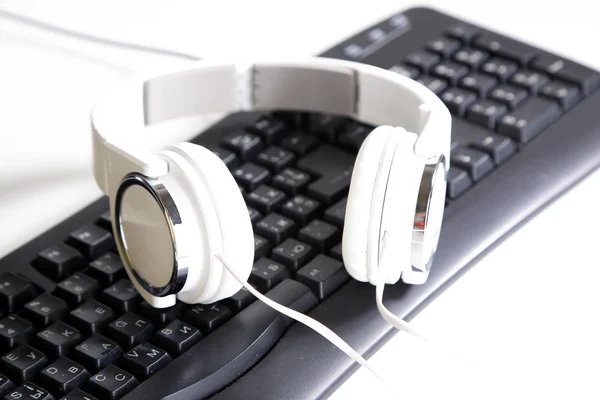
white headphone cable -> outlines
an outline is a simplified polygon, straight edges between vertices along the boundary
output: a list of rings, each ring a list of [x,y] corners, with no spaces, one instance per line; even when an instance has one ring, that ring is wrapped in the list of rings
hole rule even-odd
[[[374,369],[366,360],[338,335],[326,326],[302,313],[298,312],[280,304],[270,299],[259,292],[242,278],[235,269],[231,267],[221,254],[215,254],[216,257],[234,277],[240,283],[252,294],[268,306],[281,313],[305,325],[318,333],[347,355],[352,359],[367,369],[387,388],[394,398],[399,398],[398,394],[394,392],[392,388]]]

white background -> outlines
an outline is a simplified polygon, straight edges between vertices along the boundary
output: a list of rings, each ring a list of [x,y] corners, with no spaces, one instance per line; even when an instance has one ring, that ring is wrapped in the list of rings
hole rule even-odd
[[[596,225],[600,219],[598,200],[600,173],[595,173],[520,229],[481,260],[414,320],[414,325],[446,349],[462,355],[460,360],[400,333],[371,359],[375,367],[404,391],[405,398],[599,398],[600,331],[598,305],[600,301],[599,242]],[[97,95],[108,85],[118,83],[128,72],[142,72],[183,62],[175,60],[114,50],[41,33],[0,19],[0,257],[61,220],[100,195],[91,176],[88,111]],[[413,4],[406,1],[311,1],[177,1],[165,2],[143,1],[13,1],[0,1],[0,8],[13,10],[60,25],[90,33],[189,52],[206,57],[239,57],[316,54],[359,30]],[[592,1],[549,2],[501,1],[432,1],[420,3],[502,32],[600,69],[600,52],[597,45],[600,29]],[[337,399],[358,398],[386,398],[378,382],[361,369],[333,397]]]

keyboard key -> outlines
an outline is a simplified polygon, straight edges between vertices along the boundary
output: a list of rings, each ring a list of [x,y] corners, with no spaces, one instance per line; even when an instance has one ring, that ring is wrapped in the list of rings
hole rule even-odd
[[[446,81],[442,79],[429,76],[421,76],[417,81],[426,87],[435,94],[439,95],[448,85]]]
[[[291,274],[283,265],[263,257],[256,261],[253,266],[251,274],[248,280],[259,292],[264,293],[270,290],[286,278],[290,278]]]
[[[477,99],[477,95],[469,91],[463,89],[457,88],[451,88],[444,92],[441,97],[442,100],[446,105],[451,113],[460,116],[464,115],[469,105]]]
[[[466,170],[474,181],[478,181],[490,172],[494,167],[492,160],[487,154],[476,150],[461,146],[458,146],[451,150],[451,164],[462,169]]]
[[[413,66],[419,69],[424,73],[426,73],[441,60],[440,56],[437,54],[422,50],[419,50],[410,54],[404,59],[405,63]]]
[[[114,400],[122,398],[126,394],[138,385],[138,381],[129,373],[113,365],[110,365],[95,375],[85,384],[84,389],[91,394],[101,399],[105,399]]]
[[[28,383],[24,383],[12,391],[3,398],[5,400],[20,399],[27,400],[31,399],[40,400],[54,400],[51,394],[42,388],[31,383],[27,382]]]
[[[281,211],[282,214],[294,219],[298,223],[301,225],[305,225],[309,221],[315,217],[319,211],[320,207],[320,202],[314,200],[302,195],[298,195],[283,204]]]
[[[344,223],[346,207],[347,202],[347,198],[343,198],[343,199],[339,201],[332,206],[327,209],[324,214],[324,220],[337,226],[341,228],[343,227]]]
[[[37,333],[33,340],[33,346],[39,349],[51,358],[54,359],[69,355],[76,345],[82,342],[84,339],[78,330],[62,322],[57,322]]]
[[[506,38],[501,37],[497,35],[486,33],[474,39],[473,45],[477,47],[495,54],[512,60],[524,66],[535,57],[536,54],[534,49],[520,42]]]
[[[330,251],[328,253],[329,256],[335,259],[343,262],[343,251],[342,244],[338,243],[336,246],[332,247]]]
[[[338,135],[342,130],[344,130],[348,123],[348,119],[327,114],[315,113],[310,114],[308,124],[308,130],[312,133],[325,139],[330,143],[335,143]]]
[[[60,399],[61,400],[97,400],[97,398],[85,392],[78,388],[70,392],[65,396]]]
[[[90,300],[75,309],[67,316],[67,322],[72,326],[76,328],[86,335],[90,335],[102,332],[108,324],[114,317],[114,313],[109,307],[94,300]]]
[[[12,314],[0,320],[0,351],[3,353],[19,345],[27,343],[34,333],[33,327],[31,323],[16,315]]]
[[[278,210],[282,203],[287,199],[285,194],[280,190],[266,185],[262,185],[246,196],[246,200],[249,205],[259,210],[261,213],[266,214],[273,211]]]
[[[546,73],[556,78],[578,85],[587,96],[597,87],[600,82],[600,74],[594,70],[567,60],[548,55],[543,55],[536,58],[532,63],[531,67],[536,70]]]
[[[21,313],[22,316],[30,321],[37,327],[42,328],[63,318],[67,311],[67,304],[62,300],[48,293],[44,293],[33,300],[27,303]]]
[[[105,289],[100,296],[100,301],[113,309],[118,315],[129,311],[134,311],[137,306],[141,301],[141,297],[136,289],[128,279],[122,279]]]
[[[507,111],[507,108],[503,105],[499,103],[487,100],[478,100],[471,105],[468,110],[466,116],[468,120],[493,130],[497,119]]]
[[[431,75],[447,80],[451,85],[456,85],[459,80],[469,73],[469,68],[461,64],[456,63],[447,61],[439,64],[432,69]]]
[[[71,391],[81,386],[90,378],[90,374],[86,371],[84,367],[66,358],[62,357],[48,366],[41,371],[38,381],[43,387],[47,389],[56,397],[64,396]]]
[[[150,321],[135,314],[131,313],[127,313],[111,322],[106,329],[105,336],[112,339],[124,349],[128,349],[145,341],[150,339],[154,331],[154,327]]]
[[[484,63],[480,70],[495,77],[501,81],[505,82],[517,71],[518,67],[516,63],[506,60],[498,58],[493,58]]]
[[[289,270],[294,272],[307,263],[313,257],[315,253],[312,247],[293,238],[289,238],[274,249],[271,257],[273,260],[286,266]]]
[[[255,247],[254,256],[254,257],[255,262],[258,258],[268,256],[272,246],[267,239],[264,238],[256,235],[254,235],[254,249]]]
[[[541,89],[540,94],[545,97],[558,101],[561,106],[566,110],[568,110],[574,106],[581,98],[580,91],[576,86],[558,81],[554,81],[547,84]]]
[[[121,367],[130,372],[140,381],[144,380],[148,378],[172,361],[171,356],[164,350],[148,343],[144,343],[138,345],[123,356],[120,363]]]
[[[66,243],[76,249],[89,260],[92,260],[115,248],[115,242],[110,232],[96,225],[90,224],[78,229],[70,234]]]
[[[293,152],[277,147],[273,146],[266,149],[259,153],[255,161],[268,168],[271,172],[276,173],[293,163],[295,158]]]
[[[499,120],[497,126],[497,131],[510,137],[522,143],[527,143],[562,115],[562,111],[557,102],[540,98],[530,98],[515,111],[506,115]]]
[[[33,348],[27,345],[23,345],[12,350],[3,356],[0,360],[0,368],[6,376],[14,382],[18,383],[22,383],[33,379],[36,375],[48,362],[48,360],[44,354]]]
[[[117,361],[123,353],[121,349],[116,343],[109,339],[94,333],[94,335],[76,346],[69,358],[85,367],[90,373],[94,373]]]
[[[502,85],[492,90],[489,96],[490,99],[495,100],[504,104],[512,109],[516,108],[528,95],[527,91],[518,87],[510,85]]]
[[[301,229],[299,230],[298,239],[311,245],[321,252],[325,252],[332,246],[340,241],[341,237],[341,231],[335,226],[317,219],[312,221]]]
[[[478,150],[485,152],[492,157],[493,161],[498,165],[500,164],[512,156],[517,150],[517,146],[512,140],[507,137],[490,133],[489,135],[471,143],[470,146]]]
[[[203,335],[207,335],[211,332],[216,329],[231,318],[233,314],[225,305],[220,302],[215,302],[217,303],[206,305],[200,304],[192,306],[184,315],[183,320],[197,327]]]
[[[96,224],[100,226],[108,231],[112,231],[112,220],[111,216],[110,211],[104,211],[100,216],[96,222]],[[69,276],[69,273],[65,274]],[[62,279],[63,278],[59,278],[58,280]]]
[[[249,207],[246,208],[248,208],[248,212],[252,225],[254,225],[258,220],[262,219],[263,216],[262,215],[259,211],[253,208]]]
[[[461,47],[461,43],[458,41],[450,38],[444,37],[439,38],[429,41],[426,45],[427,49],[441,55],[442,57],[447,58],[455,52]]]
[[[547,76],[538,72],[527,70],[521,70],[516,73],[511,77],[510,82],[515,85],[527,89],[530,93],[534,94],[538,92],[549,80]]]
[[[321,300],[326,298],[340,287],[350,278],[346,270],[341,262],[327,256],[320,254],[304,267],[298,271],[296,279],[310,288],[313,293]]]
[[[15,384],[9,379],[5,376],[1,374],[0,375],[0,396],[2,396],[11,391],[15,388]]]
[[[372,132],[373,128],[359,123],[354,123],[347,127],[347,129],[340,134],[338,140],[339,145],[350,149],[353,151],[358,151],[369,134]]]
[[[450,37],[457,39],[467,44],[479,33],[479,29],[469,25],[463,23],[459,23],[449,28],[446,34]]]
[[[89,268],[87,269],[86,274],[95,279],[103,286],[107,286],[122,278],[126,278],[126,273],[121,260],[117,254],[111,253],[107,253],[96,259],[89,264]]]
[[[240,165],[241,162],[237,155],[232,151],[225,149],[221,147],[209,147],[210,150],[221,159],[228,169],[232,169]]]
[[[242,130],[239,130],[234,133],[223,138],[222,145],[227,148],[235,152],[244,162],[254,158],[264,147],[264,146],[259,136]]]
[[[98,281],[80,272],[77,272],[58,284],[54,293],[56,296],[61,298],[67,302],[70,306],[77,306],[85,301],[95,297],[99,289]]]
[[[419,74],[419,69],[418,69],[414,67],[402,64],[397,64],[388,69],[391,71],[410,78],[413,79],[417,78]]]
[[[466,65],[472,69],[477,69],[489,58],[489,54],[481,50],[470,48],[466,48],[460,50],[454,54],[453,59],[455,61]]]
[[[268,170],[255,164],[251,163],[246,163],[233,171],[233,175],[237,182],[245,188],[245,189],[250,191],[254,189],[264,183],[270,178],[270,174]]]
[[[306,187],[310,181],[310,175],[304,172],[291,168],[287,168],[281,172],[273,178],[272,185],[277,188],[281,189],[289,195],[295,195]]]
[[[276,143],[287,133],[287,129],[285,123],[281,120],[275,118],[271,116],[262,116],[253,124],[249,128],[252,132],[256,133],[269,145]]]
[[[490,90],[497,84],[497,80],[490,76],[482,74],[474,73],[475,74],[470,74],[461,79],[459,86],[465,89],[472,91],[480,97],[485,97]]]
[[[150,321],[155,327],[159,327],[163,326],[169,322],[181,318],[185,309],[185,304],[178,302],[173,306],[166,308],[155,308],[145,301],[142,301],[138,308],[138,314],[150,320]]]
[[[34,297],[35,293],[35,289],[33,285],[26,280],[12,273],[5,273],[0,276],[0,309],[10,312],[18,310],[28,301]]]
[[[458,197],[471,187],[473,183],[467,172],[456,167],[452,166],[449,169],[447,176],[447,195],[450,199],[454,199]]]
[[[313,136],[307,134],[300,131],[294,131],[288,135],[283,138],[280,144],[282,148],[289,150],[296,154],[301,156],[306,154],[317,146],[319,141]]]
[[[79,252],[73,248],[62,243],[58,243],[47,248],[39,253],[33,265],[42,273],[51,279],[58,281],[62,280],[73,273],[82,269],[86,266],[87,262]]]
[[[244,286],[237,292],[228,298],[224,299],[223,302],[231,311],[235,313],[239,312],[255,301],[256,299]]]
[[[178,320],[174,320],[156,333],[152,341],[156,345],[165,350],[174,358],[180,355],[194,345],[203,337],[199,330],[191,325]]]
[[[271,213],[256,224],[255,230],[256,234],[266,238],[275,244],[278,244],[285,239],[295,234],[297,228],[293,220],[276,213]]]

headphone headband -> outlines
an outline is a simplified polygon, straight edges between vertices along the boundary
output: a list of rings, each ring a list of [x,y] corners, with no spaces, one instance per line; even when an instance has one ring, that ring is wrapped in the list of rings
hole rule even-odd
[[[92,111],[92,121],[94,156],[94,171],[97,183],[106,194],[112,194],[126,173],[134,171],[154,178],[167,172],[167,163],[147,151],[166,144],[165,138],[148,136],[141,140],[141,133],[149,127],[173,120],[187,121],[177,128],[189,131],[189,138],[197,134],[192,117],[202,114],[259,110],[295,110],[342,115],[368,124],[400,126],[419,135],[414,151],[418,155],[429,157],[442,154],[449,160],[451,118],[447,109],[437,96],[419,83],[393,72],[357,62],[323,58],[310,58],[297,61],[274,61],[255,62],[250,64],[201,61],[181,70],[135,79],[107,97]]]

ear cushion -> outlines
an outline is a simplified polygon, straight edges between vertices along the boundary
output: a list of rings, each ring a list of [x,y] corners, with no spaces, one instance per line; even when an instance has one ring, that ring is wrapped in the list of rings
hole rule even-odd
[[[231,296],[241,289],[241,285],[235,279],[213,255],[219,251],[246,280],[250,275],[254,258],[254,239],[253,230],[244,199],[234,178],[223,162],[211,151],[201,146],[186,142],[170,146],[166,148],[180,155],[192,166],[204,185],[210,196],[219,227],[219,235],[208,238],[210,250],[213,252],[210,258],[210,266],[201,266],[211,268],[211,274],[218,274],[220,278],[219,286],[214,293],[203,299],[202,303],[210,303]]]
[[[346,208],[342,244],[342,248],[344,263],[348,272],[354,279],[365,282],[370,280],[366,265],[370,262],[369,248],[378,237],[379,226],[385,186],[380,184],[387,179],[389,168],[397,139],[394,128],[390,126],[382,126],[373,130],[365,140],[360,149],[354,165]],[[372,235],[372,229],[377,229],[377,234]],[[380,171],[384,173],[378,178]],[[371,214],[375,213],[375,219]]]

